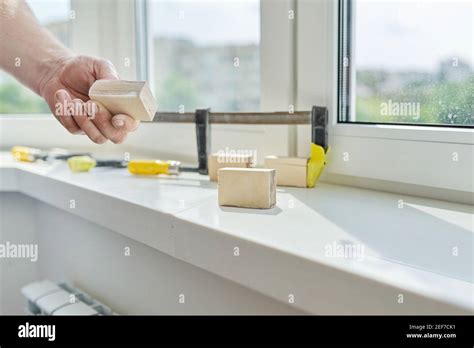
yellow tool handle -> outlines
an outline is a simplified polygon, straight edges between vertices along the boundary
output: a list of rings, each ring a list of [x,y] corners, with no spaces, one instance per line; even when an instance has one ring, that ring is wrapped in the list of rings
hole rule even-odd
[[[149,160],[133,160],[128,163],[128,171],[133,174],[147,175],[170,174],[169,168],[172,163],[171,161]]]
[[[72,156],[74,157],[70,157],[67,161],[69,168],[74,172],[87,172],[95,167],[97,163],[95,159],[89,156]]]
[[[21,146],[15,146],[11,148],[11,153],[14,158],[18,161],[29,162],[33,162],[36,160],[36,156],[41,154],[41,150],[39,149],[29,147]]]

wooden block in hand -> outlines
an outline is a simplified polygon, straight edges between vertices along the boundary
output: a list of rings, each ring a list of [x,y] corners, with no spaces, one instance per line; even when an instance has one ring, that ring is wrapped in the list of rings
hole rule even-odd
[[[307,158],[289,157],[265,156],[265,168],[276,169],[276,181],[278,186],[286,186],[303,187],[307,187]]]
[[[157,103],[146,82],[144,81],[105,80],[97,80],[91,87],[89,91],[89,97],[93,100],[99,102],[113,114],[125,114],[130,116],[137,120],[146,121],[151,121],[154,117],[157,107]]]
[[[208,160],[208,169],[210,181],[217,181],[217,174],[218,170],[222,168],[227,167],[248,168],[252,166],[253,157],[252,155],[230,154],[224,154],[217,153],[209,155]]]
[[[231,206],[247,208],[253,208],[268,209],[273,207],[276,203],[276,189],[275,170],[271,169],[243,168],[223,168],[218,170],[218,197],[219,205],[224,206]]]

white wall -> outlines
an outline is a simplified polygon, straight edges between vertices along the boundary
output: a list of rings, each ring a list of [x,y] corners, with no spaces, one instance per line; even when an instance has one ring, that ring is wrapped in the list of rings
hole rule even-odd
[[[34,265],[30,261],[4,260],[0,259],[1,299],[0,314],[21,314],[25,302],[20,293],[21,286],[31,281],[44,278],[56,281],[66,281],[82,289],[117,312],[124,314],[298,314],[296,310],[286,305],[172,257],[73,215],[18,193],[0,193],[1,220],[0,241],[8,239],[12,242],[31,243],[37,240],[39,244],[39,261]],[[178,299],[179,294],[185,294],[185,304],[179,304]],[[124,256],[124,247],[130,247],[130,256]]]
[[[36,244],[36,221],[34,213],[36,209],[37,201],[24,195],[16,193],[2,192],[0,195],[0,243],[4,244],[8,241],[17,244]],[[20,292],[21,286],[38,279],[38,263],[34,263],[27,259],[12,259],[0,258],[0,314],[23,314],[23,307],[26,303]]]

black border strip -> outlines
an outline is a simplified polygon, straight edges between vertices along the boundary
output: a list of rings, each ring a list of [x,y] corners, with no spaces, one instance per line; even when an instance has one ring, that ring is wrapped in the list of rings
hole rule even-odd
[[[0,316],[0,344],[2,348],[20,345],[46,346],[62,344],[127,344],[133,346],[154,343],[179,344],[235,344],[256,343],[260,345],[271,344],[284,344],[292,347],[296,344],[343,344],[352,347],[356,344],[375,344],[379,346],[404,344],[430,347],[441,346],[463,346],[472,347],[474,341],[472,316],[113,316],[77,317],[33,316]],[[48,333],[38,337],[32,337],[39,325],[50,325],[41,331]],[[26,328],[30,331],[28,337],[24,337]],[[54,340],[50,340],[53,329],[54,324]],[[441,339],[432,335],[442,335]]]

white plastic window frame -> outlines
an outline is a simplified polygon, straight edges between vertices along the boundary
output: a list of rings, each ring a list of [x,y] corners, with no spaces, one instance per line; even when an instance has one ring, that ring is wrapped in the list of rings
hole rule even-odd
[[[284,110],[293,104],[296,110],[308,110],[313,105],[327,105],[330,113],[329,143],[331,147],[328,164],[321,181],[340,183],[461,201],[472,200],[473,186],[474,133],[472,129],[458,129],[439,127],[345,124],[337,124],[337,73],[338,5],[336,0],[291,0],[269,1],[263,0],[261,4],[261,110]],[[71,0],[72,9],[76,11],[72,29],[72,45],[75,52],[111,57],[115,62],[122,78],[136,79],[141,69],[134,70],[136,27],[135,17],[129,15],[137,9],[134,0],[105,0],[82,3],[77,0]],[[307,156],[310,142],[309,126],[228,127],[215,125],[213,129],[213,148],[245,148],[257,150],[260,161],[267,154]],[[68,134],[51,115],[35,115],[0,116],[1,145],[3,149],[19,143],[27,145],[44,147],[61,146],[75,148],[98,147],[86,139]],[[186,125],[174,125],[170,128],[160,124],[148,124],[141,127],[123,146],[108,145],[100,149],[117,151],[135,149],[139,152],[155,153],[183,160],[195,160],[195,139],[193,127]],[[289,15],[294,15],[287,26],[282,25],[281,18]],[[129,57],[133,63],[129,66],[119,64]],[[119,32],[123,40],[111,40]]]
[[[293,36],[295,21],[289,19],[289,15],[295,6],[295,0],[260,0],[261,25],[260,30],[261,43],[260,47],[261,87],[261,111],[280,111],[289,110],[290,105],[294,105],[294,59]],[[288,126],[218,125],[213,125],[211,133],[212,141],[212,151],[229,149],[234,150],[251,150],[256,152],[258,164],[262,164],[264,156],[271,154],[286,155],[295,154],[295,130]],[[140,139],[131,138],[128,143],[138,149],[148,152],[153,152],[160,148],[161,154],[187,162],[195,161],[197,152],[194,126],[185,124],[145,124],[139,129]],[[136,0],[137,39],[138,49],[142,58],[139,62],[148,66],[138,68],[142,78],[148,80],[153,85],[153,64],[154,60],[151,44],[148,25],[153,19],[153,14],[148,11],[150,7],[146,0]],[[161,96],[156,96],[159,104]]]
[[[122,79],[145,79],[152,74],[153,64],[145,64],[152,61],[151,52],[145,50],[151,39],[147,34],[146,8],[146,0],[112,0],[90,1],[71,0],[71,9],[76,11],[71,30],[72,35],[71,40],[73,50],[78,53],[105,57],[113,61]],[[100,146],[92,143],[84,137],[70,136],[51,115],[27,115],[1,115],[0,120],[0,129],[2,136],[0,147],[5,149],[17,144],[22,144],[47,148],[61,146],[71,148],[96,149],[102,151],[118,153],[129,152],[133,155],[159,156],[159,158],[172,158],[186,162],[196,161],[196,143],[193,125],[175,124],[142,124],[136,132],[132,133],[123,145],[104,144]],[[261,0],[261,111],[289,110],[290,105],[295,105],[295,86],[294,73],[295,61],[294,38],[296,21],[289,16],[295,8],[295,0]],[[296,143],[296,128],[288,126],[239,126],[213,125],[212,130],[212,147],[214,151],[227,148],[256,151],[260,165],[265,155],[269,154],[286,155],[295,155]],[[159,104],[160,96],[156,96]]]
[[[463,202],[472,201],[473,186],[474,130],[465,128],[367,124],[338,123],[337,117],[338,49],[338,10],[339,2],[335,0],[298,0],[297,5],[298,26],[297,47],[297,104],[299,108],[306,108],[313,104],[322,104],[328,106],[330,116],[329,137],[330,147],[329,162],[322,179],[329,182],[349,184]],[[298,126],[297,153],[306,156],[309,143],[305,135],[308,131],[307,126]]]

